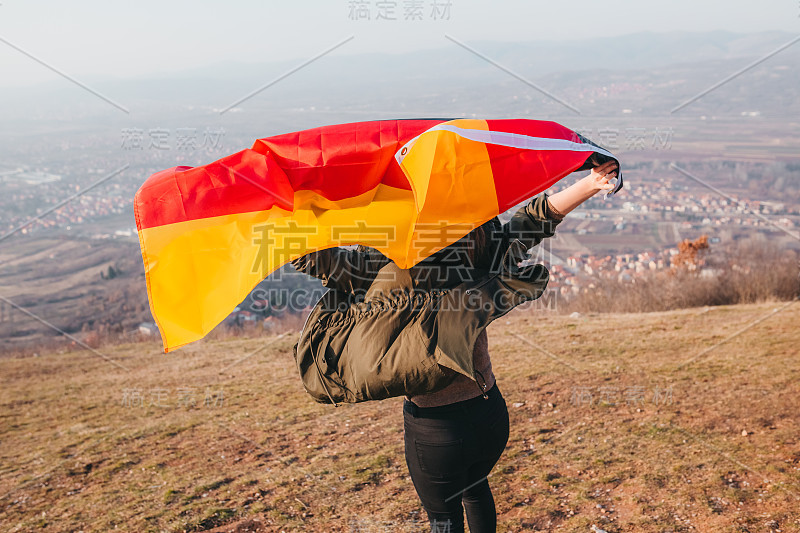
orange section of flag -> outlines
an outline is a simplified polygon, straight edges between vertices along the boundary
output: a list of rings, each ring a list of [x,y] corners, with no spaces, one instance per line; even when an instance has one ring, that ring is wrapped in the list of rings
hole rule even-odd
[[[404,265],[412,266],[444,247],[467,234],[475,227],[497,215],[499,211],[496,193],[496,185],[486,144],[461,137],[452,131],[427,131],[418,137],[405,155],[399,156],[400,165],[408,179],[414,193],[416,208],[418,212],[409,250],[403,261]],[[446,123],[455,127],[481,131],[489,131],[486,120],[455,120]]]

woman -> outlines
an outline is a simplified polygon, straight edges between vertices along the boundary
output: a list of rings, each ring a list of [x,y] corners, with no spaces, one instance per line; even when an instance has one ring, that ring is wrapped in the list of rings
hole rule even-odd
[[[488,351],[487,335],[484,329],[477,340],[473,352],[475,368],[482,374],[487,391],[485,395],[475,389],[473,380],[459,374],[450,385],[436,392],[406,398],[404,402],[405,458],[415,487],[434,531],[464,532],[464,510],[472,533],[492,532],[496,530],[496,513],[494,501],[487,477],[503,452],[509,436],[509,418],[505,402],[496,384]],[[542,237],[550,236],[554,228],[566,214],[600,191],[613,189],[608,180],[615,176],[616,163],[610,161],[593,169],[589,175],[571,186],[551,196],[542,195],[529,204],[527,212],[542,219]],[[482,226],[468,236],[475,244],[467,248],[478,249],[482,239]],[[544,228],[549,220],[551,230]]]
[[[451,373],[449,385],[433,392],[406,397],[404,401],[405,458],[414,486],[428,516],[433,531],[464,532],[464,510],[472,533],[496,531],[496,510],[487,477],[503,452],[509,436],[508,412],[492,371],[485,326],[490,320],[483,316],[477,329],[474,325],[478,313],[462,308],[450,312],[450,329],[424,330],[409,326],[402,333],[416,332],[405,337],[397,336],[397,323],[383,331],[371,324],[371,335],[350,339],[347,344],[353,353],[375,351],[374,344],[401,350],[399,360],[407,361],[415,357],[418,349],[432,351],[432,345],[460,337],[462,349],[467,351],[473,338],[471,359],[475,380],[444,367],[428,371]],[[390,303],[397,289],[429,292],[456,287],[465,282],[491,278],[494,273],[508,273],[510,266],[503,264],[509,262],[510,241],[527,250],[554,234],[555,227],[565,215],[598,192],[614,188],[608,181],[616,175],[617,163],[610,161],[594,168],[590,174],[571,186],[551,196],[540,195],[518,211],[505,226],[495,218],[475,229],[470,234],[409,269],[403,271],[380,254],[363,249],[348,251],[334,248],[308,254],[292,262],[298,270],[322,279],[323,284],[343,294],[360,294],[373,302]],[[327,394],[333,404],[337,402],[326,386],[316,391],[318,402]],[[431,345],[417,339],[419,331],[429,331]],[[324,382],[322,369],[308,368],[311,376],[316,371]],[[345,375],[339,377],[349,384],[358,381]],[[318,349],[326,354],[327,338]]]

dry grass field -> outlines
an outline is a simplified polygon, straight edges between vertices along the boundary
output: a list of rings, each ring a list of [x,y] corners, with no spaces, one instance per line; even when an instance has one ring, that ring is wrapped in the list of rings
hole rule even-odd
[[[65,344],[65,338],[57,336],[54,330],[9,304],[6,299],[62,330],[85,338],[81,331],[82,327],[96,334],[113,333],[117,335],[134,330],[142,322],[152,320],[144,290],[144,275],[137,243],[123,240],[103,240],[54,235],[5,242],[0,252],[0,353],[17,352],[33,352],[43,345]],[[114,279],[104,279],[103,275],[110,267],[118,271]]]
[[[316,404],[305,393],[293,365],[292,350],[296,332],[284,336],[202,341],[165,356],[157,343],[139,343],[0,361],[0,531],[233,531],[422,531],[422,513],[403,458],[401,400],[334,407]],[[498,507],[500,531],[556,531],[659,532],[674,531],[723,532],[800,531],[800,304],[781,302],[754,305],[692,309],[662,313],[566,316],[519,310],[489,327],[489,341],[498,383],[508,403],[512,425],[510,443],[490,478]],[[546,340],[546,353],[527,342]]]

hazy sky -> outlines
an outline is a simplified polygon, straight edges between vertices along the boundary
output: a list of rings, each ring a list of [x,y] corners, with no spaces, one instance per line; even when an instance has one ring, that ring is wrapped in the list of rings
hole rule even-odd
[[[696,31],[725,30],[739,32],[778,30],[800,33],[800,6],[797,0],[674,0],[666,1],[580,0],[561,1],[485,0],[310,0],[249,2],[143,0],[127,1],[76,0],[69,2],[22,0],[2,0],[0,4],[0,37],[67,74],[86,81],[110,77],[135,77],[211,65],[224,61],[259,62],[278,60],[296,60],[300,63],[351,36],[355,37],[332,53],[336,54],[379,52],[397,53],[420,49],[455,45],[443,38],[445,33],[463,41],[495,40],[516,41],[575,39],[649,31]],[[59,80],[58,76],[0,40],[0,86],[21,85]],[[416,17],[407,18],[417,5]],[[351,20],[369,15],[370,19]]]

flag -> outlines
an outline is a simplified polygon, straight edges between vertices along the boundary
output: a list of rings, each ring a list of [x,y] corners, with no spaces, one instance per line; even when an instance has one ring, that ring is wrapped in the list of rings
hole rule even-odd
[[[606,150],[556,122],[530,120],[412,119],[364,122],[321,127],[257,140],[252,147],[201,167],[175,167],[150,176],[135,195],[134,208],[151,310],[167,352],[205,336],[231,312],[262,279],[289,261],[310,252],[336,246],[359,244],[373,247],[406,269],[467,234],[472,228],[543,191],[568,174],[616,158]],[[623,185],[620,173],[615,191]]]

